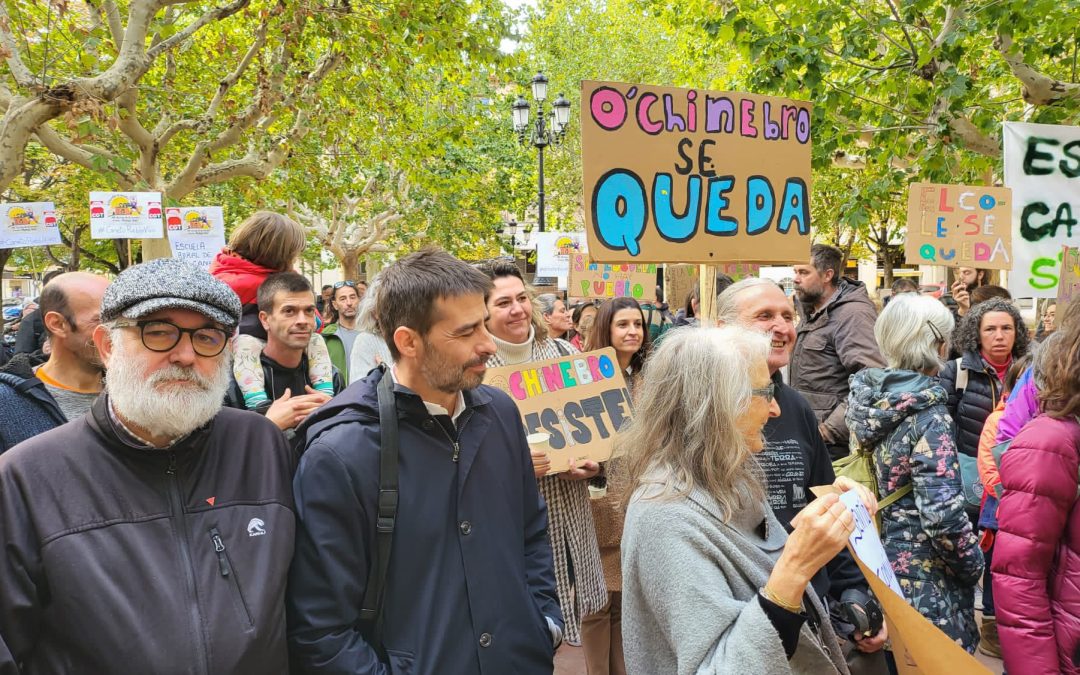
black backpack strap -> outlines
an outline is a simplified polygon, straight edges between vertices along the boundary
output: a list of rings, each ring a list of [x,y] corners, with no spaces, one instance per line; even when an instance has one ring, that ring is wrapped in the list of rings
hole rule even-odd
[[[399,449],[398,422],[393,389],[393,379],[388,367],[381,364],[382,377],[377,388],[380,424],[380,473],[376,530],[368,577],[360,615],[360,620],[373,647],[382,655],[382,608],[399,498],[398,485],[398,453]]]

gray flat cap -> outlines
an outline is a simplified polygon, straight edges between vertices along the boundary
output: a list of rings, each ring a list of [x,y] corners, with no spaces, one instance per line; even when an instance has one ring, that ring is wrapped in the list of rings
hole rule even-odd
[[[103,297],[100,315],[102,324],[119,318],[138,319],[163,309],[187,309],[200,313],[221,324],[230,332],[239,324],[242,308],[241,303],[235,292],[225,283],[190,263],[171,258],[161,258],[127,268],[107,287]]]

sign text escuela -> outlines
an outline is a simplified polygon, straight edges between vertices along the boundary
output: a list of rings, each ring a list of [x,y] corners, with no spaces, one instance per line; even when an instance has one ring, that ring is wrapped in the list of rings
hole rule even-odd
[[[712,263],[735,261],[788,263],[807,258],[810,241],[811,104],[760,95],[604,82],[582,82],[582,146],[585,212],[589,257],[595,262],[669,262]]]

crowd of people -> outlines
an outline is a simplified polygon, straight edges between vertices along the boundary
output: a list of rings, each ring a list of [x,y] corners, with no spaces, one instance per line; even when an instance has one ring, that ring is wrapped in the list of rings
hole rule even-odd
[[[292,268],[304,245],[300,226],[280,213],[257,212],[238,227],[208,272],[171,258],[133,265],[113,279],[82,272],[59,274],[44,287],[22,348],[0,372],[0,673],[429,673],[550,674],[560,644],[582,645],[589,675],[713,673],[896,673],[881,607],[845,545],[856,522],[837,494],[850,492],[879,520],[881,540],[907,602],[962,648],[1002,657],[1009,674],[1080,673],[1080,487],[1080,321],[1068,307],[1049,309],[1032,335],[1009,296],[980,270],[961,269],[947,304],[901,282],[880,313],[863,284],[843,276],[843,252],[820,244],[795,265],[794,298],[766,278],[719,279],[715,322],[702,317],[696,288],[670,322],[665,306],[624,298],[571,303],[561,293],[536,294],[511,260],[469,264],[434,248],[403,256],[367,283],[350,279],[316,290]],[[483,382],[486,370],[609,348],[626,380],[633,416],[619,432],[611,459],[559,464],[529,441],[512,398]],[[870,484],[835,474],[833,463],[853,453],[870,458]]]

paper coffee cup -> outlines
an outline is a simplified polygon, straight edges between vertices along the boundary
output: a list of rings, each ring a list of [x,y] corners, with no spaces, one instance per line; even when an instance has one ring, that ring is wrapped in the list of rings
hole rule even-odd
[[[529,434],[526,438],[531,450],[547,452],[551,450],[550,445],[550,433],[544,432],[539,432],[537,433]]]

